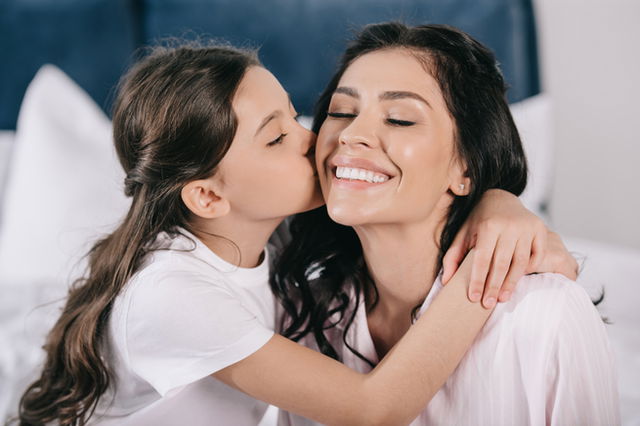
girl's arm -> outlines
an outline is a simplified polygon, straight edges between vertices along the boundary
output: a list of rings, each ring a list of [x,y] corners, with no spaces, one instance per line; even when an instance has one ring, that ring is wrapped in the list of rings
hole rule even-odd
[[[484,290],[484,299],[498,296],[498,289],[509,291],[525,272],[563,272],[547,268],[567,265],[566,274],[571,275],[577,265],[555,234],[550,234],[543,222],[522,206],[517,197],[502,190],[491,190],[486,193],[461,230],[444,260],[445,278],[449,282],[430,307],[373,371],[362,375],[334,360],[277,335],[254,354],[214,374],[216,378],[250,395],[284,409],[326,424],[397,424],[408,423],[415,418],[451,374],[491,312],[471,302],[465,295]],[[453,274],[471,246],[475,247],[473,256],[467,256],[457,271]]]
[[[258,351],[244,359],[213,374],[214,377],[235,388],[256,398],[324,424],[407,424],[418,415],[454,370],[491,312],[482,308],[480,304],[470,302],[466,296],[474,253],[470,252],[448,285],[441,291],[427,310],[395,346],[370,373],[361,374],[330,358],[278,335],[274,336]]]

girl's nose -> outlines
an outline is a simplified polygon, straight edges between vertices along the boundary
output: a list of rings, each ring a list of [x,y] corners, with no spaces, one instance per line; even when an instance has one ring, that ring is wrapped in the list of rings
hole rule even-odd
[[[312,159],[315,152],[316,140],[316,135],[312,131],[305,129],[305,133],[303,139],[304,143],[303,144],[303,149],[306,155],[311,157]]]

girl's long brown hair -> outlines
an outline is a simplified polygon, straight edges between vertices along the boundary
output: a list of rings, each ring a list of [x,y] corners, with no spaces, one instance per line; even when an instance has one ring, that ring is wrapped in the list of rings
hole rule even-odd
[[[46,360],[40,377],[27,388],[20,401],[19,418],[20,425],[40,425],[51,422],[63,425],[83,425],[93,413],[100,398],[112,383],[109,362],[103,353],[108,321],[114,300],[134,273],[138,270],[146,254],[153,249],[153,243],[159,232],[175,233],[178,226],[189,227],[189,213],[180,197],[181,188],[189,181],[211,176],[228,149],[235,134],[237,122],[230,103],[248,67],[259,64],[255,53],[222,46],[183,45],[171,48],[157,47],[122,78],[114,106],[113,133],[117,154],[126,174],[125,193],[132,198],[130,209],[116,230],[95,244],[88,254],[88,274],[72,284],[63,312],[48,336],[45,344]]]

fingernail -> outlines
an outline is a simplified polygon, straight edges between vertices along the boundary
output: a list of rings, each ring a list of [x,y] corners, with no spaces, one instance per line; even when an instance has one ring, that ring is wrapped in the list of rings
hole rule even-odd
[[[510,300],[511,296],[511,291],[503,291],[500,296],[500,300],[503,302]]]
[[[481,297],[481,293],[479,292],[473,292],[470,296],[470,300],[475,303],[479,301]]]
[[[496,301],[495,297],[490,297],[485,300],[484,304],[486,308],[490,309],[494,307],[496,303]]]

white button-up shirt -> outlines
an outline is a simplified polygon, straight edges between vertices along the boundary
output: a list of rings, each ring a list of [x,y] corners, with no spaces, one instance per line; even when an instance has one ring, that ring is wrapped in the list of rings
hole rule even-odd
[[[538,274],[523,277],[517,286],[510,301],[499,304],[457,368],[412,425],[484,425],[488,426],[509,425],[616,425],[620,423],[616,374],[613,356],[602,319],[582,287],[560,275],[554,274]],[[375,363],[379,362],[368,327],[365,307],[362,302],[347,335],[347,340],[353,348]],[[335,329],[329,333],[331,342],[341,355],[344,363],[357,371],[368,372],[372,368],[342,344],[342,329]],[[280,413],[280,424],[305,425],[315,423],[288,413]],[[419,313],[425,311],[443,286],[437,278]],[[307,336],[302,343],[315,349],[312,337]]]

